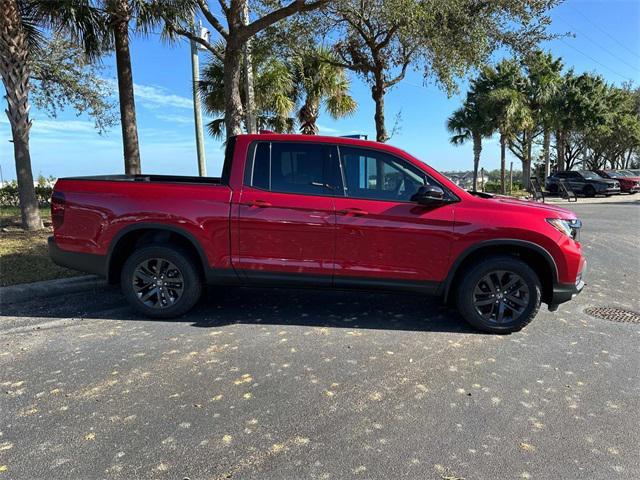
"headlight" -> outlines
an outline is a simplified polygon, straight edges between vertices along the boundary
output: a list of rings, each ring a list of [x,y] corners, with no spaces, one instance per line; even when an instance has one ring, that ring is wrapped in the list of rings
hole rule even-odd
[[[577,219],[571,219],[547,218],[547,222],[559,231],[577,241],[579,235],[579,231],[582,225],[581,221]]]

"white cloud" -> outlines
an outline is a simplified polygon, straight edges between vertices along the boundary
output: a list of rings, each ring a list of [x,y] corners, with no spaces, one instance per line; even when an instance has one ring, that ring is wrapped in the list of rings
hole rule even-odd
[[[194,122],[193,117],[184,115],[166,114],[159,114],[154,117],[160,120],[170,123],[187,124],[193,124]]]
[[[170,93],[166,88],[152,85],[148,85],[134,84],[134,93],[137,101],[138,100],[144,105],[151,108],[158,107],[171,107],[189,109],[193,109],[193,103],[192,99]]]
[[[39,133],[68,133],[72,134],[83,133],[96,133],[95,125],[92,121],[72,120],[44,119],[33,118],[33,124],[32,131],[36,131]]]

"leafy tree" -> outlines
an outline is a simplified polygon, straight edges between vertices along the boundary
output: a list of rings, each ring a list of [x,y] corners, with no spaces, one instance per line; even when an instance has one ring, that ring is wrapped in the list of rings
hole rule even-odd
[[[584,147],[582,154],[582,163],[584,168],[593,169],[600,169],[609,167],[614,169],[623,168],[628,168],[632,157],[637,151],[640,146],[640,112],[637,108],[639,91],[631,89],[630,85],[624,85],[623,87],[607,86],[607,92],[605,96],[606,107],[602,122],[581,133],[581,143]]]
[[[456,91],[456,80],[471,68],[481,66],[493,51],[504,45],[520,52],[530,51],[541,39],[547,38],[545,27],[549,20],[545,13],[560,0],[497,0],[489,2],[479,2],[475,0],[452,0],[441,2],[426,2],[415,0],[344,0],[330,4],[329,10],[339,29],[339,38],[334,47],[340,58],[339,65],[354,71],[370,86],[375,106],[376,139],[384,142],[388,137],[385,125],[384,98],[386,93],[404,78],[411,65],[423,71],[425,81],[433,79],[449,93]]]
[[[7,114],[11,128],[21,211],[22,224],[25,229],[34,230],[42,228],[34,186],[29,147],[29,139],[32,122],[29,117],[29,99],[30,79],[32,74],[33,56],[43,47],[45,30],[62,31],[69,33],[71,37],[80,41],[86,53],[90,55],[99,53],[104,32],[100,12],[84,0],[60,0],[56,1],[20,0],[3,0],[0,18],[0,72],[6,92],[7,106]]]
[[[571,167],[577,158],[577,154],[573,155],[572,150],[567,148],[571,144],[567,141],[575,137],[577,132],[585,131],[602,124],[605,119],[607,107],[605,101],[607,86],[601,77],[588,74],[576,76],[571,69],[566,75],[551,103],[554,111],[552,125],[555,130],[557,157],[557,168],[561,171]],[[581,144],[577,152],[580,153]]]
[[[92,118],[99,133],[104,133],[118,123],[114,111],[115,105],[109,100],[113,93],[112,85],[103,79],[101,66],[89,60],[78,44],[59,35],[55,35],[43,43],[42,47],[33,54],[31,61],[30,88],[31,100],[36,107],[52,118],[56,118],[58,113],[69,106],[78,114],[86,113]]]
[[[194,0],[200,13],[221,38],[224,48],[222,52],[216,44],[193,34],[187,22],[171,9],[166,9],[162,15],[165,23],[164,34],[170,38],[174,38],[179,35],[189,38],[206,48],[223,63],[224,80],[223,84],[225,112],[225,129],[227,137],[242,134],[243,112],[243,102],[241,93],[242,55],[247,42],[261,32],[282,20],[300,13],[316,10],[328,3],[329,0],[293,0],[282,6],[279,2],[263,1],[254,6],[259,14],[245,23],[244,13],[247,8],[247,0],[218,0],[225,22],[221,21],[211,10],[206,0]]]
[[[302,105],[297,114],[301,132],[305,134],[318,134],[318,128],[316,124],[320,111],[321,104],[323,104],[326,111],[335,119],[352,114],[357,108],[356,102],[349,94],[349,82],[342,68],[335,65],[335,59],[333,54],[324,48],[318,47],[295,56],[292,63],[293,76],[299,95],[303,97]]]
[[[486,91],[477,82],[473,82],[471,90],[468,93],[465,101],[462,107],[454,112],[447,120],[447,128],[449,132],[453,134],[450,140],[453,145],[461,145],[470,139],[473,143],[473,190],[477,191],[477,186],[478,172],[482,147],[482,139],[492,135],[493,129],[490,121],[487,116],[487,112],[484,95],[486,95]]]

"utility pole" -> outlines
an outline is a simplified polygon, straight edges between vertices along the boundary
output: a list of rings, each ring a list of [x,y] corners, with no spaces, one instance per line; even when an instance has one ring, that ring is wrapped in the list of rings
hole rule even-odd
[[[194,107],[194,116],[197,154],[198,168],[198,172],[201,177],[207,175],[206,168],[206,162],[204,144],[204,138],[202,120],[200,95],[198,91],[199,81],[199,67],[198,46],[196,42],[190,39],[191,53],[192,77],[192,87]],[[208,31],[201,26],[201,21],[196,27],[195,14],[192,23],[193,34],[202,37],[208,36]]]
[[[251,54],[251,41],[250,39],[245,42],[243,50],[244,87],[245,93],[245,121],[247,133],[256,133],[257,129],[255,113],[255,100],[252,63]],[[249,15],[248,0],[243,0],[242,17],[242,21],[244,25],[249,25]]]
[[[512,195],[513,177],[513,161],[511,161],[510,164],[509,190],[509,194]]]
[[[485,178],[484,172],[484,168],[481,168],[481,191],[484,192],[484,176]]]

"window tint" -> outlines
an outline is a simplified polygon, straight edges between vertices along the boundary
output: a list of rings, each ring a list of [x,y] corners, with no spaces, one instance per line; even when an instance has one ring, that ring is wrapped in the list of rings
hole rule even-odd
[[[323,170],[327,167],[325,157],[325,146],[312,144],[279,142],[269,143],[258,143],[255,149],[254,160],[250,178],[245,178],[245,183],[255,187],[276,192],[310,194],[327,194],[323,180],[325,176]]]
[[[416,193],[419,187],[428,183],[426,175],[414,166],[410,164],[385,153],[364,149],[345,147],[340,147],[340,156],[344,171],[346,195],[351,197],[383,200],[410,201],[411,197]]]

